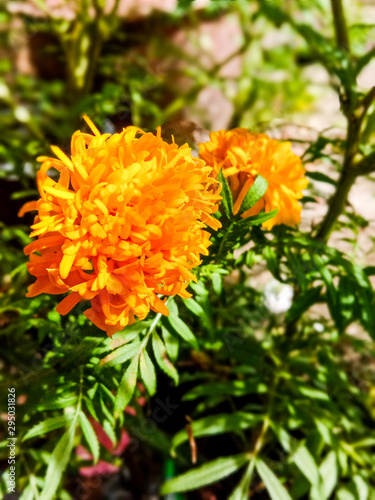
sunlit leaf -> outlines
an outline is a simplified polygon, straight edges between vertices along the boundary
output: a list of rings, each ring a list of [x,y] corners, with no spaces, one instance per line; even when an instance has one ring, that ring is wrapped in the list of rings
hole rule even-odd
[[[224,478],[229,476],[244,465],[248,460],[248,455],[245,453],[223,458],[219,458],[174,478],[168,481],[162,486],[161,493],[164,494],[188,491],[194,490],[206,485],[216,482]]]

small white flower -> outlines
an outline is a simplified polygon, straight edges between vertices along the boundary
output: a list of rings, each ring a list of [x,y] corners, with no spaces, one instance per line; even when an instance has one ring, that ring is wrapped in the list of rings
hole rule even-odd
[[[14,114],[17,120],[21,122],[21,123],[25,123],[29,121],[30,121],[31,117],[29,112],[27,108],[23,106],[17,106],[15,109]]]
[[[10,98],[10,92],[9,87],[5,84],[6,83],[0,82],[0,99],[3,100],[9,100]]]
[[[266,284],[264,291],[265,299],[265,304],[269,311],[275,314],[279,314],[287,311],[291,306],[294,293],[292,285],[284,284],[276,280],[272,280]]]
[[[313,327],[317,332],[322,333],[324,331],[324,327],[321,323],[317,322],[316,321],[313,325]]]

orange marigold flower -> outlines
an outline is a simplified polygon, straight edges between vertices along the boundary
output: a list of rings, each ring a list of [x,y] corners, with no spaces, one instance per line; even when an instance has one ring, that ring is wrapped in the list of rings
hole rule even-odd
[[[158,295],[190,297],[186,289],[191,280],[197,280],[190,270],[200,264],[200,254],[207,255],[210,243],[206,225],[216,229],[221,225],[212,215],[217,209],[218,193],[212,190],[212,169],[201,160],[193,158],[187,145],[181,147],[162,141],[159,129],[156,136],[134,127],[127,127],[121,133],[101,135],[93,123],[85,117],[94,135],[76,131],[72,138],[70,159],[58,147],[51,147],[58,159],[43,157],[38,159],[42,164],[36,178],[41,199],[24,205],[19,215],[34,209],[38,211],[31,236],[38,238],[25,248],[25,253],[30,255],[29,272],[38,278],[29,289],[28,296],[32,297],[42,293],[58,294],[70,292],[57,307],[58,313],[65,314],[82,299],[91,300],[91,308],[84,313],[93,323],[110,335],[135,321],[134,315],[143,320],[151,309],[168,316],[168,309]],[[59,171],[59,178],[47,175],[50,168]]]
[[[256,215],[263,209],[267,212],[278,209],[277,215],[262,224],[265,228],[270,229],[276,224],[286,224],[292,226],[300,222],[301,206],[298,200],[303,196],[301,191],[307,187],[308,181],[304,175],[304,169],[300,158],[292,152],[290,143],[274,140],[264,134],[254,134],[243,128],[237,128],[229,131],[222,130],[217,132],[211,132],[209,141],[200,145],[200,156],[208,165],[212,166],[217,176],[221,170],[228,181],[234,201],[233,212],[237,214],[246,195],[258,174],[265,178],[268,182],[268,188],[262,199],[251,209],[245,212],[242,217]]]

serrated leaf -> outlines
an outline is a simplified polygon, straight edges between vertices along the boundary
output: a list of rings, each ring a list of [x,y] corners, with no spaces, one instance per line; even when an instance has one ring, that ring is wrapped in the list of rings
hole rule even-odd
[[[193,333],[190,329],[179,317],[173,316],[169,316],[168,321],[176,333],[180,336],[197,350],[199,350],[199,346],[196,338]]]
[[[256,469],[264,484],[272,500],[292,500],[292,499],[288,492],[278,478],[266,464],[263,460],[257,459],[255,465]]]
[[[218,176],[218,179],[222,186],[221,197],[222,195],[221,205],[224,209],[224,213],[229,220],[232,219],[233,215],[233,200],[230,188],[228,182],[223,173],[222,170],[221,170]]]
[[[278,209],[271,210],[273,211],[261,213],[257,215],[251,216],[244,219],[243,220],[248,222],[250,226],[260,225],[261,224],[271,219],[277,215],[278,211]]]
[[[117,349],[101,360],[100,365],[113,366],[124,363],[133,357],[139,350],[143,342],[137,341],[138,342],[133,342],[122,346]]]
[[[59,416],[50,418],[44,421],[37,424],[30,429],[23,438],[22,441],[26,441],[28,439],[38,436],[42,435],[65,426],[71,422],[74,417],[74,413],[60,415]]]
[[[94,419],[98,421],[99,420],[92,402],[88,397],[84,396],[83,399],[90,414]]]
[[[115,400],[115,396],[114,395],[108,388],[105,384],[101,383],[99,387],[101,394],[106,397],[111,404],[114,404]]]
[[[102,396],[102,394],[98,399],[100,406],[101,409],[106,419],[110,422],[112,426],[115,426],[115,418],[113,414],[112,407],[111,410],[110,410],[107,405],[106,402]],[[115,404],[115,400],[113,405],[114,406]]]
[[[155,358],[160,368],[169,376],[174,380],[177,386],[179,378],[177,371],[171,362],[168,358],[165,346],[158,334],[154,331],[152,335],[152,344]]]
[[[249,456],[245,453],[223,458],[219,458],[187,472],[168,481],[161,487],[161,493],[164,494],[182,492],[194,490],[220,480],[232,474],[241,467],[249,460]]]
[[[156,378],[155,369],[153,364],[146,350],[144,350],[140,356],[140,375],[146,387],[148,392],[151,396],[155,394],[156,388]]]
[[[255,462],[253,459],[249,464],[245,472],[242,477],[240,482],[235,488],[230,496],[228,500],[248,500],[249,496],[250,485],[253,473]]]
[[[100,383],[96,382],[93,387],[91,387],[88,391],[87,389],[87,394],[91,400],[94,398],[99,385],[99,384]]]
[[[109,420],[105,419],[103,423],[102,421],[102,425],[103,429],[110,439],[114,448],[117,444],[117,438],[115,432],[111,423]]]
[[[247,193],[242,203],[238,213],[240,215],[242,214],[254,206],[264,195],[268,187],[268,183],[262,176],[258,175],[255,180],[253,184]]]
[[[60,483],[64,471],[69,461],[73,448],[75,431],[76,419],[74,419],[67,432],[65,432],[58,442],[51,455],[45,478],[44,487],[38,500],[52,500],[55,496],[56,491]]]
[[[75,394],[71,395],[69,395],[58,397],[55,399],[48,401],[43,402],[36,407],[37,412],[38,411],[49,410],[60,409],[74,406],[77,402],[78,398],[79,397]]]
[[[82,431],[88,445],[93,456],[94,462],[96,464],[99,458],[99,442],[96,434],[90,422],[85,414],[81,411],[79,414],[79,419]]]
[[[112,336],[112,340],[120,340],[125,339],[125,340],[129,339],[130,340],[132,335],[135,335],[140,333],[149,328],[152,322],[150,321],[139,321],[127,326],[122,332],[117,332]]]
[[[139,357],[135,357],[131,362],[125,372],[118,388],[115,403],[115,418],[117,418],[119,414],[123,412],[130,401],[132,397],[135,390],[137,378],[138,366],[139,361]]]

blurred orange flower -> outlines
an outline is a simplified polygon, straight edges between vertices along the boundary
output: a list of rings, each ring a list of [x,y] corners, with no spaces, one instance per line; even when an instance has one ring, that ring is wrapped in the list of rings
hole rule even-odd
[[[29,272],[38,278],[29,289],[28,296],[32,297],[41,293],[58,294],[70,292],[58,306],[57,311],[64,315],[83,299],[91,300],[91,308],[84,313],[92,322],[110,335],[135,321],[135,315],[140,319],[145,318],[151,309],[168,316],[168,309],[158,295],[190,297],[186,289],[191,280],[197,280],[190,270],[200,264],[200,254],[207,255],[210,243],[206,225],[216,229],[221,225],[212,215],[217,209],[219,194],[212,188],[212,169],[201,160],[193,158],[187,145],[180,147],[162,141],[159,129],[156,136],[134,127],[126,127],[121,133],[101,135],[93,123],[85,117],[94,135],[76,131],[71,139],[71,159],[55,146],[51,148],[58,159],[42,157],[37,160],[43,162],[36,178],[41,199],[24,205],[19,215],[37,209],[37,214],[31,235],[38,238],[25,248],[25,254],[30,255]],[[59,171],[59,178],[47,175],[50,168]]]
[[[208,165],[212,166],[216,175],[222,170],[229,183],[234,202],[233,210],[234,214],[238,212],[243,201],[258,174],[265,178],[268,182],[268,188],[262,199],[251,209],[245,212],[241,217],[247,217],[258,214],[264,208],[266,213],[275,209],[279,210],[276,216],[262,224],[265,228],[270,229],[276,224],[285,224],[291,226],[300,223],[301,206],[298,200],[303,196],[301,191],[307,187],[308,181],[304,175],[304,169],[300,158],[292,152],[290,143],[274,140],[264,134],[254,134],[243,128],[238,128],[228,131],[223,130],[216,132],[211,132],[209,141],[200,145],[200,156]]]

